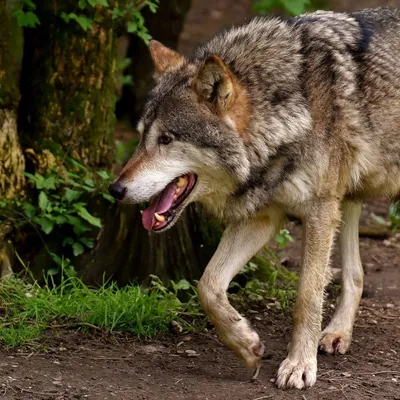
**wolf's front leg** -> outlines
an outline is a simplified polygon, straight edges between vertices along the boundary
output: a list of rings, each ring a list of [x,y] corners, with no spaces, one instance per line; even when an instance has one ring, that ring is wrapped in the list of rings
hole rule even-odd
[[[257,374],[259,369],[263,352],[263,346],[258,335],[250,326],[247,320],[238,313],[229,303],[226,292],[230,282],[256,252],[262,248],[274,235],[283,222],[284,216],[280,210],[273,210],[271,213],[231,225],[226,229],[216,252],[209,263],[198,285],[199,298],[204,309],[214,325],[221,340],[243,360],[248,367],[255,368]]]
[[[294,388],[301,389],[312,386],[316,383],[317,363],[317,350],[321,327],[324,290],[327,280],[330,254],[335,232],[340,220],[339,206],[336,201],[326,202],[313,205],[304,221],[303,230],[303,244],[301,273],[297,297],[293,313],[293,328],[292,339],[289,349],[287,358],[282,362],[278,371],[276,384],[280,388]]]

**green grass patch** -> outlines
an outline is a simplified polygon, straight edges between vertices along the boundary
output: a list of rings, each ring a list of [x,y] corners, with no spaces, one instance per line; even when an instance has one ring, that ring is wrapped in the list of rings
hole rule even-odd
[[[12,276],[2,280],[0,284],[1,313],[0,320],[0,342],[7,346],[16,346],[31,341],[41,335],[44,330],[58,327],[97,328],[107,332],[128,332],[140,337],[151,337],[158,333],[167,332],[171,321],[178,318],[179,311],[188,308],[171,292],[162,290],[156,287],[144,291],[139,285],[132,285],[120,288],[114,283],[105,284],[99,288],[91,288],[86,285],[77,277],[64,278],[59,286],[53,286],[51,282],[43,287],[37,284],[29,284],[19,278]]]
[[[99,287],[89,287],[76,274],[72,274],[61,258],[61,271],[56,283],[54,276],[49,273],[44,278],[45,284],[41,286],[25,268],[27,279],[11,275],[0,280],[0,344],[10,347],[19,346],[32,341],[40,336],[47,329],[69,328],[80,329],[94,329],[106,332],[127,332],[139,337],[151,337],[159,333],[168,333],[172,321],[179,321],[184,330],[191,330],[197,327],[204,327],[206,319],[200,307],[196,286],[185,280],[177,282],[171,280],[167,286],[157,276],[151,275],[151,286],[145,289],[135,283],[121,288],[112,282],[108,282]],[[231,284],[228,291],[231,300],[245,311],[257,304],[261,306],[272,301],[284,309],[295,296],[297,281],[297,274],[289,271],[281,265],[276,252],[265,249],[262,256],[255,256]],[[284,230],[277,236],[278,247],[285,247],[288,241],[292,241],[288,232]]]

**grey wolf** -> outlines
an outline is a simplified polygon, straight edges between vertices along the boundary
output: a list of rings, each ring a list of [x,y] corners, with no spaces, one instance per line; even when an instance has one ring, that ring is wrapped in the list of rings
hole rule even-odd
[[[186,58],[155,41],[151,42],[150,49],[156,70],[156,85],[150,92],[138,129],[142,138],[135,153],[110,188],[112,194],[124,203],[151,202],[142,217],[145,229],[162,232],[171,227],[189,203],[199,201],[213,213],[227,222],[227,229],[198,286],[200,301],[223,342],[258,374],[264,347],[258,335],[246,320],[229,304],[226,293],[229,283],[251,257],[265,245],[283,225],[287,214],[294,214],[303,221],[303,243],[300,282],[293,312],[293,330],[287,356],[278,369],[276,383],[279,388],[307,388],[316,383],[318,347],[328,353],[346,353],[350,345],[354,321],[362,292],[363,274],[359,251],[358,224],[362,203],[371,198],[385,196],[396,199],[400,193],[400,11],[388,7],[351,13],[317,12],[286,20],[275,18],[257,18],[245,25],[225,31],[197,50],[191,58]],[[329,279],[329,262],[332,245],[337,231],[341,249],[342,291],[336,312],[328,326],[321,332],[324,289]]]

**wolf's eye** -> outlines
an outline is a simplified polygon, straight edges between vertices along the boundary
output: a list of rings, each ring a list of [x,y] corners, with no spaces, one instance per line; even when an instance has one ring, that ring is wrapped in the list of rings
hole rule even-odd
[[[165,135],[163,135],[159,137],[159,144],[166,145],[167,145],[172,142],[172,137]]]

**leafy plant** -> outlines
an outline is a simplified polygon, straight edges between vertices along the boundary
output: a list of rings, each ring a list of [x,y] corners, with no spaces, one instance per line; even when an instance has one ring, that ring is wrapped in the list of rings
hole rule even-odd
[[[20,27],[34,28],[38,25],[40,25],[39,19],[35,13],[36,5],[32,0],[22,0],[22,8],[14,12],[14,16],[17,18],[17,22]]]
[[[273,301],[276,305],[282,308],[286,308],[295,295],[298,278],[297,274],[286,269],[280,262],[278,255],[269,248],[265,248],[263,254],[255,256],[245,267],[231,283],[229,287],[231,292],[232,299],[241,303],[252,303],[269,302]],[[282,229],[275,239],[279,248],[287,247],[288,242],[294,242],[288,230]]]
[[[389,214],[389,218],[391,226],[391,229],[396,232],[400,232],[400,201],[397,201],[390,206]]]
[[[128,33],[132,33],[142,38],[145,43],[149,43],[151,37],[145,25],[145,21],[141,12],[143,8],[148,7],[151,12],[155,13],[159,4],[159,0],[145,0],[129,2],[122,7],[111,7],[107,0],[79,0],[78,5],[79,11],[67,13],[62,11],[61,18],[67,23],[74,21],[85,31],[89,30],[92,27],[96,17],[95,11],[97,7],[103,7],[110,10],[111,18],[123,22]]]
[[[102,227],[100,219],[91,214],[87,208],[87,202],[93,196],[100,196],[113,203],[115,199],[107,193],[105,189],[112,177],[107,171],[98,171],[93,175],[82,165],[69,157],[66,161],[67,169],[51,170],[46,175],[25,173],[32,190],[32,195],[27,199],[0,203],[2,214],[13,218],[15,226],[19,228],[27,224],[33,225],[44,235],[55,233],[60,237],[63,247],[70,248],[74,256],[79,256],[87,249],[94,248],[94,240],[89,234],[93,229]],[[62,264],[67,265],[71,272],[73,268],[68,258],[51,253],[52,258],[58,266]],[[48,270],[50,274],[55,274],[60,268]]]

